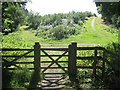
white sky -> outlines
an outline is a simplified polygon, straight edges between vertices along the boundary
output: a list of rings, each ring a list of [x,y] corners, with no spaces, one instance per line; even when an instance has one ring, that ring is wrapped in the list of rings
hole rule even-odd
[[[91,11],[92,13],[96,13],[97,15],[97,9],[94,2],[92,1],[94,0],[31,0],[32,2],[33,3],[28,3],[26,7],[28,10],[33,10],[31,11],[40,13],[40,15],[50,14],[59,13],[67,13],[73,11],[79,12],[81,11],[85,12],[83,11]]]

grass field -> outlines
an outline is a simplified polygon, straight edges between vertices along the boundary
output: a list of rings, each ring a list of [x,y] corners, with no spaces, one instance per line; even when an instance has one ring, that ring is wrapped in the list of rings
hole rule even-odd
[[[107,31],[110,30],[114,31],[115,29],[109,27],[105,25],[102,21],[103,20],[97,17],[92,17],[90,18],[85,22],[83,26],[86,31],[82,33],[77,35],[73,35],[68,38],[63,39],[59,40],[52,40],[51,38],[45,39],[44,39],[41,37],[39,37],[35,36],[35,32],[34,34],[32,30],[24,30],[24,29],[23,27],[21,31],[18,31],[10,34],[6,36],[3,36],[3,47],[10,48],[14,47],[18,48],[22,46],[23,43],[24,45],[23,44],[24,49],[26,47],[30,47],[32,48],[34,44],[35,41],[39,41],[41,45],[42,44],[70,44],[73,41],[77,42],[79,44],[107,44],[111,42],[116,42],[118,40],[117,35],[117,33],[112,33]],[[49,47],[51,47],[51,45],[46,46]],[[61,45],[57,46],[60,47],[63,45]],[[65,48],[67,45],[66,46],[64,45]],[[94,18],[94,23],[93,21]]]
[[[109,29],[107,28],[109,27],[103,24],[101,19],[99,18],[95,18],[94,26],[96,30],[97,31],[94,31],[91,25],[92,21],[94,18],[93,16],[92,18],[91,18],[87,21],[84,23],[85,28],[87,31],[87,32],[74,36],[72,36],[68,38],[60,40],[50,40],[52,39],[44,40],[40,40],[41,44],[45,44],[43,43],[50,44],[70,44],[72,40],[73,41],[74,41],[80,44],[84,44],[82,43],[87,44],[106,44],[113,41],[117,41],[118,40],[117,38],[117,34],[113,33],[115,34],[105,31],[105,29]],[[113,28],[108,28],[111,29]]]
[[[94,31],[91,25],[92,21],[94,18],[93,16],[92,18],[91,18],[87,21],[84,23],[85,28],[87,31],[87,32],[74,36],[72,36],[68,38],[60,40],[45,40],[40,43],[44,44],[42,43],[53,44],[70,44],[72,40],[73,41],[74,41],[80,44],[84,44],[82,43],[87,44],[106,44],[110,42],[116,41],[118,40],[117,37],[117,32],[116,34],[114,33],[115,34],[105,31],[105,29],[108,29],[108,28],[107,26],[103,24],[101,19],[99,18],[95,18],[95,21],[94,26],[96,30],[97,31]],[[111,29],[113,28],[109,28],[109,29]]]

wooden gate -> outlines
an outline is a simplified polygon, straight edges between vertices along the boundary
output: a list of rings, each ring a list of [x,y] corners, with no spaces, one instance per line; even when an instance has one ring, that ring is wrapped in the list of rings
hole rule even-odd
[[[24,64],[29,65],[27,64],[32,64],[33,67],[28,67],[28,69],[33,70],[34,70],[34,72],[31,78],[30,85],[29,83],[29,88],[32,88],[41,87],[42,84],[42,87],[53,87],[65,84],[66,83],[61,83],[65,80],[63,79],[68,79],[72,82],[77,82],[79,73],[77,72],[81,69],[87,69],[92,70],[93,76],[93,77],[97,77],[97,72],[98,72],[102,73],[102,77],[104,76],[105,68],[106,63],[109,64],[109,61],[105,57],[105,53],[110,53],[108,54],[114,55],[112,52],[112,54],[104,48],[102,47],[78,47],[76,42],[71,43],[67,48],[41,48],[41,45],[38,43],[40,42],[36,42],[34,46],[34,49],[2,49],[3,52],[8,51],[6,52],[23,51],[28,51],[23,53],[25,54],[13,55],[2,55],[2,67],[11,70],[19,70],[17,69],[23,70],[21,69],[23,68],[18,65]],[[32,62],[25,60],[27,62],[17,61],[21,58],[34,58]],[[87,61],[87,60],[91,62],[91,64],[80,64],[83,62]],[[13,58],[11,61],[7,60],[7,58]],[[34,51],[34,55],[33,54],[29,54]],[[40,79],[40,74],[43,77],[41,78]],[[85,65],[87,66],[82,66]],[[57,70],[52,70],[55,69]],[[44,83],[45,81],[45,85]]]
[[[53,88],[58,88],[59,85],[63,85],[64,84],[63,80],[67,78],[68,66],[68,48],[41,48],[40,46],[40,72],[42,73],[43,79],[41,82],[41,84],[43,88],[48,87],[46,88],[51,88],[55,87]],[[61,88],[60,86],[59,88]]]

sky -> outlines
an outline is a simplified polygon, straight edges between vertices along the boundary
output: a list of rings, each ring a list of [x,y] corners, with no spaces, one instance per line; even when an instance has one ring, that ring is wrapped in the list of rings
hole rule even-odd
[[[83,11],[81,12],[87,11],[91,11],[92,13],[96,13],[98,16],[97,9],[97,8],[94,2],[92,1],[94,0],[30,0],[33,2],[31,3],[27,3],[27,4],[26,8],[30,11],[31,9],[34,13],[38,13],[37,12],[41,14],[39,15],[43,15],[42,16],[47,14],[62,13],[67,13],[73,11],[79,12]]]

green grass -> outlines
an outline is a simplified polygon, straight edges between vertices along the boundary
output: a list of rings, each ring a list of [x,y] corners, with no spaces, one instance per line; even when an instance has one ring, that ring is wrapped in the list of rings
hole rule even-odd
[[[99,18],[97,17],[92,17],[90,18],[85,22],[83,26],[85,27],[84,29],[88,31],[82,33],[78,35],[75,35],[71,36],[68,38],[63,39],[59,40],[54,40],[50,38],[46,39],[44,39],[41,37],[39,37],[35,36],[35,33],[32,33],[36,30],[23,30],[28,27],[26,26],[22,26],[21,28],[23,29],[20,31],[18,31],[5,36],[3,36],[3,48],[13,48],[11,47],[18,48],[32,48],[34,44],[35,41],[39,41],[41,45],[42,44],[69,44],[73,41],[77,42],[79,44],[107,44],[111,42],[116,41],[118,40],[117,35],[117,33],[113,33],[107,32],[108,28],[110,30],[114,30],[114,29],[107,26],[103,24],[102,20]],[[95,24],[94,24],[96,31],[93,31],[91,24],[91,23],[93,19],[94,18],[95,18]],[[48,46],[46,47],[50,47],[52,46]],[[66,47],[68,46],[63,46],[65,47]],[[62,47],[62,46],[58,46],[61,47]]]
[[[115,33],[105,32],[109,30],[113,31],[117,31],[117,29],[113,28],[110,27],[102,23],[102,20],[100,18],[96,18],[95,21],[95,27],[98,33],[100,33],[110,38],[113,38],[110,40],[118,40],[118,33]]]
[[[93,17],[86,21],[83,26],[86,27],[83,29],[87,30],[87,32],[82,33],[78,35],[74,35],[68,38],[60,40],[52,40],[51,38],[45,39],[44,39],[41,37],[39,37],[35,36],[35,34],[33,30],[24,30],[24,29],[28,27],[24,26],[20,28],[23,30],[11,33],[9,35],[3,36],[3,40],[2,45],[3,43],[3,48],[33,48],[34,44],[35,41],[39,41],[41,45],[42,44],[69,44],[73,41],[77,42],[79,44],[105,44],[109,43],[113,41],[117,41],[117,35],[118,34],[114,33],[107,32],[108,29],[112,31],[114,29],[107,26],[103,24],[101,19],[96,17],[95,20],[95,25],[96,31],[93,31],[92,26],[91,28],[91,23],[94,17]],[[11,83],[11,87],[17,88],[19,87],[23,88],[28,87],[29,83],[30,77],[32,73],[31,71],[25,71],[27,70],[20,72],[22,71],[16,70],[18,71],[14,73],[10,76],[12,77]],[[81,77],[86,75],[83,73],[87,72],[88,76],[92,75],[91,70],[85,69],[77,69],[79,70],[78,77],[80,77],[80,81],[84,81],[85,79],[85,78]],[[77,61],[77,66],[88,66],[86,65],[92,66],[93,61],[86,61],[81,60]],[[92,56],[94,51],[77,51],[77,55],[81,57],[83,53],[86,56]],[[19,55],[25,53],[24,51],[14,51],[12,52],[4,52],[1,54],[8,55]],[[50,55],[56,55],[56,54],[60,55],[64,52],[58,51],[45,51]],[[22,58],[16,61],[23,62],[32,62],[33,60],[33,58]],[[23,64],[19,65],[18,63],[18,67],[19,66],[26,69],[27,67],[32,68],[33,68],[33,64],[29,64],[25,65]],[[41,58],[42,61],[52,61],[47,57],[43,57],[45,58]],[[69,59],[66,57],[62,57],[59,61],[65,61]],[[62,66],[67,66],[67,63],[58,63]],[[56,47],[68,47],[68,45],[62,45],[60,46],[53,46]],[[42,63],[42,66],[48,66],[48,64],[44,63]],[[44,47],[54,47],[52,46],[41,46]],[[58,72],[63,72],[63,70],[59,70]],[[53,59],[56,59],[58,57],[53,57]],[[7,59],[8,61],[12,60],[12,57],[11,59]],[[33,51],[32,53],[29,55],[33,55]],[[11,68],[14,68],[14,66],[11,66]],[[112,39],[108,39],[110,38],[114,38]],[[82,84],[83,86],[81,87],[84,87],[84,85]],[[108,37],[110,37],[109,38],[105,38]],[[102,64],[98,65],[101,66],[101,65]],[[88,79],[86,80],[87,82],[88,80]],[[102,62],[97,62],[100,63]],[[43,54],[42,52],[41,54]],[[101,34],[103,35],[100,35]]]
[[[91,18],[87,21],[84,23],[85,29],[88,31],[85,33],[83,33],[79,35],[73,36],[70,37],[65,39],[59,40],[49,40],[47,43],[52,44],[57,44],[55,43],[60,44],[70,44],[72,40],[73,41],[74,41],[80,44],[86,43],[87,44],[105,44],[115,41],[117,41],[117,34],[115,33],[113,34],[104,30],[104,29],[109,27],[105,26],[104,24],[104,28],[102,22],[99,22],[99,18],[95,18],[96,20],[95,19],[95,24],[96,32],[93,31],[91,25],[92,19],[95,17],[93,17]],[[112,37],[114,39],[111,40]],[[113,29],[111,28],[109,28],[109,29]],[[101,34],[103,35],[98,35]],[[47,39],[45,42],[46,43]],[[109,37],[110,39],[108,39]],[[100,34],[97,34],[98,33]]]

